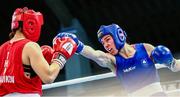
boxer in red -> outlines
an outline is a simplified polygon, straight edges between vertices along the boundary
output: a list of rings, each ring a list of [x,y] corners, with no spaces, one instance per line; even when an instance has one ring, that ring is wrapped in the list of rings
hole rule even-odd
[[[42,13],[29,9],[25,7],[26,8],[17,8],[14,12],[12,19],[11,29],[12,31],[10,34],[10,40],[1,45],[0,52],[0,96],[15,96],[22,97],[26,96],[39,97],[42,95],[42,82],[45,83],[52,83],[55,79],[66,62],[66,60],[72,56],[75,52],[77,48],[77,44],[73,41],[73,39],[66,37],[61,38],[61,37],[54,39],[53,44],[53,50],[51,47],[47,46],[43,46],[41,47],[36,43],[39,39],[39,37],[41,33],[41,28],[43,24],[43,17]]]

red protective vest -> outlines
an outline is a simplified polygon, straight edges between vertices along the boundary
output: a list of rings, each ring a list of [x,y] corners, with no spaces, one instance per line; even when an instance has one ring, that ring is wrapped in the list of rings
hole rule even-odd
[[[0,96],[6,95],[7,94],[15,92],[22,93],[37,93],[41,95],[42,95],[42,82],[40,78],[36,75],[36,76],[30,79],[24,76],[24,70],[22,62],[22,52],[24,47],[26,43],[30,42],[30,40],[26,39],[22,39],[24,40],[21,40],[11,43],[8,41],[1,46],[0,49]]]

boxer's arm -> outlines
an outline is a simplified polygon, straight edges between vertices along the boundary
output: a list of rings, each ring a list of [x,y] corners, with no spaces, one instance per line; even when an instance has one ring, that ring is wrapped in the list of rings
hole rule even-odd
[[[90,46],[84,45],[84,47],[80,54],[85,57],[94,61],[99,65],[102,67],[106,67],[110,69],[111,69],[111,71],[115,72],[116,68],[115,70],[115,64],[114,66],[115,62],[115,57],[109,54],[107,54],[99,50],[95,50],[91,47]]]
[[[153,51],[154,47],[153,45],[147,43],[143,43],[144,46],[149,56],[151,56],[151,52]]]
[[[28,57],[30,61],[30,63],[33,69],[43,82],[44,83],[52,83],[54,81],[58,74],[60,70],[60,68],[58,64],[54,62],[53,64],[52,62],[50,66],[43,56],[43,54],[42,54],[40,46],[37,43],[31,42],[27,44],[24,49],[27,50],[24,52],[26,52]]]
[[[175,59],[175,64],[176,62],[174,70],[172,71],[176,72],[180,71],[180,59]]]
[[[94,61],[100,65],[100,66],[109,68],[110,69],[114,72],[115,70],[115,65],[114,67],[115,61],[115,57],[109,54],[107,54],[99,50],[95,50],[91,47],[83,44],[77,37],[75,34],[69,33],[60,33],[55,37],[69,37],[73,39],[76,43],[78,45],[77,48],[76,53],[78,53],[85,57]]]

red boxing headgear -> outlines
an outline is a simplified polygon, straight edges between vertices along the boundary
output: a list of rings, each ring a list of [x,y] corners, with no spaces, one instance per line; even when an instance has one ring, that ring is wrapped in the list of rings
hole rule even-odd
[[[43,15],[39,12],[35,12],[34,10],[30,9],[29,10],[26,6],[25,8],[21,9],[23,8],[17,8],[14,12],[12,17],[11,30],[16,29],[19,27],[19,21],[22,21],[23,22],[22,29],[23,33],[27,39],[29,39],[35,42],[37,42],[39,39],[41,30],[41,26],[42,26],[44,21],[43,20]]]

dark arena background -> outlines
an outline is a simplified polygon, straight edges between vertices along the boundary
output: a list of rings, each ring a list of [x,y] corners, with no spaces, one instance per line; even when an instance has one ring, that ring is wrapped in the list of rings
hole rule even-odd
[[[175,58],[180,58],[180,0],[1,0],[0,13],[0,44],[2,44],[9,39],[9,34],[11,31],[11,21],[13,12],[16,8],[21,7],[27,7],[41,12],[44,16],[44,24],[42,28],[40,40],[37,42],[41,45],[48,45],[52,46],[52,40],[58,33],[62,32],[66,32],[75,33],[81,41],[88,45],[92,46],[93,48],[106,51],[98,41],[97,36],[97,32],[101,24],[102,25],[106,25],[114,23],[118,24],[121,28],[125,30],[127,34],[128,40],[131,44],[136,43],[150,43],[155,46],[160,45],[164,45],[168,47],[172,52]],[[107,77],[100,79],[96,81],[86,82],[66,85],[62,85],[51,87],[44,87],[43,96],[95,96],[106,97],[104,96],[112,97],[116,96],[127,95],[123,91],[119,82],[114,76]],[[57,83],[70,80],[110,73],[110,69],[103,68],[98,65],[93,61],[83,57],[79,55],[75,55],[70,59],[68,61],[64,69],[60,73],[55,81]],[[180,72],[175,72],[177,73],[172,72],[166,68],[162,68],[164,69],[159,69],[159,72],[164,89],[168,92],[174,90],[180,89]],[[176,94],[180,97],[180,91]],[[175,94],[169,94],[172,95],[177,95]]]

